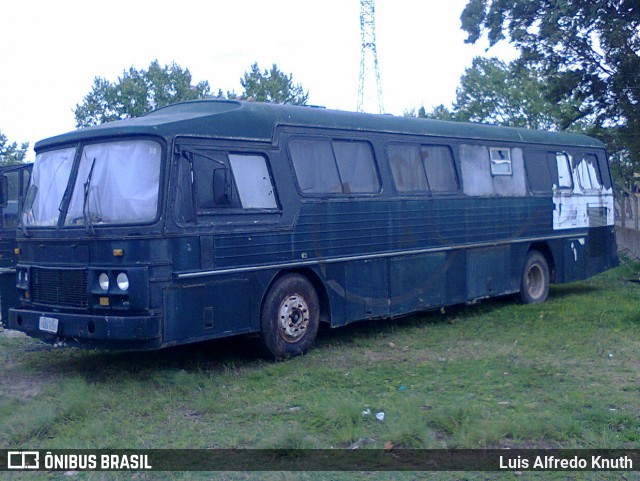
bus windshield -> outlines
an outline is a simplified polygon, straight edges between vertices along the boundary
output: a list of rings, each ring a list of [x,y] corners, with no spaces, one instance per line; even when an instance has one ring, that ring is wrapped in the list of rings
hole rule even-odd
[[[137,140],[84,145],[82,150],[76,176],[72,175],[76,148],[49,151],[38,155],[34,166],[31,187],[27,196],[24,218],[24,226],[55,226],[61,223],[66,226],[144,223],[154,220],[157,213],[161,156],[161,147],[157,142],[146,140]],[[69,201],[65,199],[65,192],[72,192]],[[66,212],[65,220],[60,223],[60,216]],[[69,188],[70,180],[75,183]]]

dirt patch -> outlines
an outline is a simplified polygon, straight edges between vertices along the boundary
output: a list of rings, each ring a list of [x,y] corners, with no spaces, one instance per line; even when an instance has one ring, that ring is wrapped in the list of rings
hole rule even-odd
[[[0,397],[3,397],[17,399],[28,399],[38,396],[47,385],[41,380],[27,379],[15,377],[12,376],[8,378],[3,375],[0,375],[0,384],[3,386],[0,389]]]
[[[4,359],[4,365],[0,367],[0,399],[19,399],[21,400],[33,398],[39,395],[49,386],[55,383],[57,379],[53,378],[49,375],[38,373],[34,374],[33,370],[28,369],[14,359]]]

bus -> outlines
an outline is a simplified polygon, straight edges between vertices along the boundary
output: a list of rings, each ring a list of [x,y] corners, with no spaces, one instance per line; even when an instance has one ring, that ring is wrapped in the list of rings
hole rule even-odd
[[[30,175],[32,164],[28,163],[20,163],[20,164],[0,166],[0,322],[5,322],[8,318],[8,309],[18,305],[18,297],[15,284],[15,265],[18,258],[15,254],[16,244],[16,231],[18,227],[20,214]]]
[[[364,319],[390,318],[495,296],[518,294],[524,303],[544,302],[551,283],[574,282],[617,265],[612,182],[605,149],[600,141],[581,135],[338,111],[320,108],[225,100],[202,100],[171,105],[137,118],[108,123],[40,141],[18,235],[17,287],[21,305],[10,310],[9,327],[47,341],[119,349],[147,350],[240,334],[258,334],[269,353],[277,358],[304,353],[313,344],[320,322],[336,327]]]

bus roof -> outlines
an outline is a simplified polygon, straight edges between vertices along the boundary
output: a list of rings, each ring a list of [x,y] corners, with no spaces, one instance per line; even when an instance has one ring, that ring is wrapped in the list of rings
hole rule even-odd
[[[56,145],[84,140],[125,135],[159,135],[165,137],[180,135],[208,136],[222,138],[272,142],[275,128],[279,126],[299,126],[369,132],[381,132],[431,136],[461,139],[488,140],[495,142],[508,142],[604,148],[604,144],[596,139],[584,135],[562,132],[551,132],[473,123],[455,122],[358,113],[303,106],[295,106],[232,100],[199,100],[175,104],[155,110],[141,117],[111,122],[38,141],[35,146],[36,151],[48,149]]]

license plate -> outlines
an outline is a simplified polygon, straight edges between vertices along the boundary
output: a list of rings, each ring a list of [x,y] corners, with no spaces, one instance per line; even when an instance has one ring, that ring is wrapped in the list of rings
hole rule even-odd
[[[58,326],[59,320],[55,318],[46,317],[42,315],[39,320],[39,330],[47,332],[56,334],[58,331]]]

